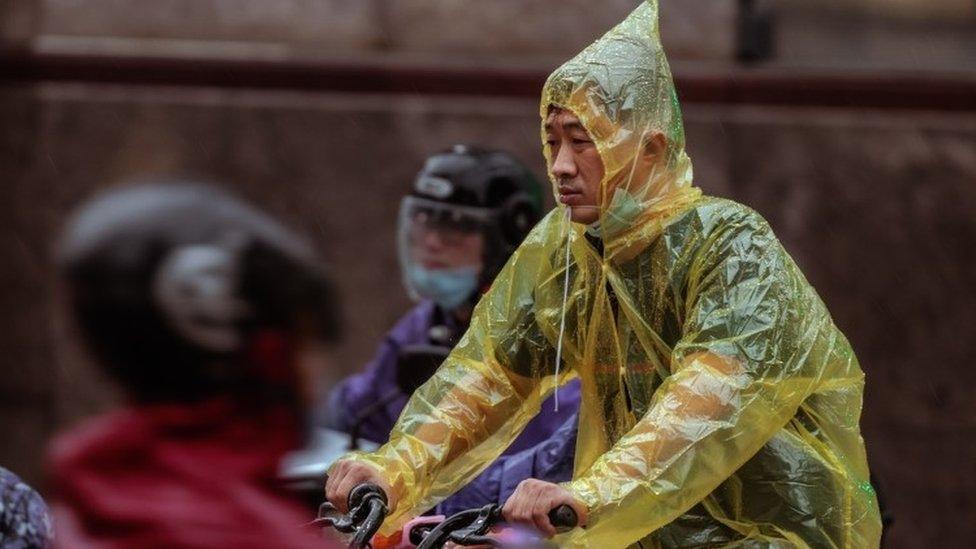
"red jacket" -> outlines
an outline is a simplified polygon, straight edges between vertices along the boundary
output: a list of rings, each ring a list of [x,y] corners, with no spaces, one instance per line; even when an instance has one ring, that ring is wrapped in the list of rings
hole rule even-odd
[[[210,548],[323,547],[329,545],[301,526],[313,518],[309,512],[275,487],[273,480],[280,458],[298,444],[296,421],[286,410],[249,415],[226,399],[199,404],[147,406],[124,410],[91,422],[56,440],[51,457],[56,493],[55,512],[56,542],[60,547],[139,548],[167,547]]]

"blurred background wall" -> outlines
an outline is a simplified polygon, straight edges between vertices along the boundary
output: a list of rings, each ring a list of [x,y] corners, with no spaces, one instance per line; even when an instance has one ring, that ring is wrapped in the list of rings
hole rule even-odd
[[[398,200],[427,154],[459,141],[510,149],[544,177],[538,131],[537,94],[547,73],[626,15],[637,0],[168,0],[2,0],[0,9],[0,463],[44,487],[43,450],[53,433],[113,404],[117,397],[77,352],[57,308],[50,253],[53,240],[70,209],[99,188],[153,175],[196,177],[226,185],[310,235],[333,265],[344,295],[348,334],[339,353],[339,376],[360,368],[384,333],[409,304],[399,283],[393,238]],[[863,427],[874,470],[880,475],[896,518],[890,547],[976,547],[976,413],[973,333],[976,328],[976,61],[976,4],[971,0],[662,0],[662,28],[683,103],[697,182],[707,193],[743,200],[768,218],[852,341],[868,377]]]

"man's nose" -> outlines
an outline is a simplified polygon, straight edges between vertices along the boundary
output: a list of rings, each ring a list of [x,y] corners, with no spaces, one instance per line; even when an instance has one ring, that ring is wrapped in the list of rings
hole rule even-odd
[[[440,251],[444,246],[444,240],[439,231],[428,229],[421,234],[421,245],[428,251]]]
[[[570,179],[576,177],[577,173],[577,168],[573,154],[572,147],[559,147],[556,153],[551,170],[553,175],[556,180],[565,179]]]

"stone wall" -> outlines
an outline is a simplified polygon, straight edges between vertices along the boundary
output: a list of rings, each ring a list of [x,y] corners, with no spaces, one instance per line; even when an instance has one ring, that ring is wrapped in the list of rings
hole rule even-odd
[[[18,22],[33,12],[37,48],[59,51],[149,52],[183,56],[224,55],[271,57],[377,55],[417,57],[468,63],[551,64],[573,54],[624,17],[639,1],[633,0],[494,0],[485,3],[468,0],[160,0],[149,3],[137,0],[11,0],[6,4],[34,6],[15,10],[19,18],[8,25],[21,35],[26,27]],[[773,15],[775,49],[770,62],[792,66],[862,69],[976,71],[976,5],[967,0],[758,0],[755,4]],[[664,43],[673,60],[729,62],[735,55],[737,0],[683,0],[660,2]]]
[[[913,71],[938,71],[955,73],[976,71],[976,2],[949,0],[942,2],[877,0],[817,2],[798,0],[783,0],[775,9],[776,25],[776,52],[773,63],[804,67]]]
[[[635,0],[495,0],[486,3],[469,0],[208,0],[159,0],[149,3],[138,0],[44,0],[41,37],[58,44],[87,42],[108,47],[122,39],[149,41],[195,41],[181,47],[205,53],[219,42],[265,46],[266,51],[281,55],[296,54],[335,55],[351,52],[392,52],[409,55],[434,55],[440,58],[510,58],[514,60],[561,58],[573,54],[625,17],[639,2]],[[684,0],[662,4],[662,18],[668,22],[666,33],[669,49],[676,56],[699,59],[726,59],[731,58],[735,5],[732,0]]]

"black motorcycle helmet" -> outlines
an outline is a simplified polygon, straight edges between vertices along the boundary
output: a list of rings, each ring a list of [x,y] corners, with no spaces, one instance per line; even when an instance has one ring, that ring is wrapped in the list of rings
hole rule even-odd
[[[124,187],[106,192],[84,204],[66,226],[58,248],[57,262],[67,291],[69,309],[83,339],[99,364],[139,402],[193,400],[241,386],[260,386],[269,372],[248,371],[243,358],[254,334],[272,332],[285,335],[311,331],[326,342],[338,338],[339,323],[334,288],[308,243],[267,216],[215,187],[180,183],[158,183]]]
[[[401,208],[401,236],[408,232],[405,228],[420,212],[428,218],[427,222],[452,230],[481,233],[484,237],[484,250],[479,281],[482,289],[488,286],[541,217],[543,190],[537,178],[510,153],[459,144],[429,157],[416,177],[410,195],[404,198]],[[405,271],[411,260],[405,239],[401,237],[400,246],[401,263]],[[412,293],[416,293],[407,279],[406,284]]]

